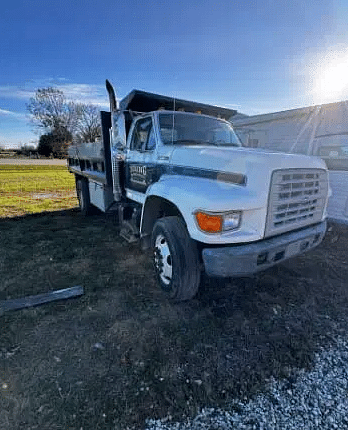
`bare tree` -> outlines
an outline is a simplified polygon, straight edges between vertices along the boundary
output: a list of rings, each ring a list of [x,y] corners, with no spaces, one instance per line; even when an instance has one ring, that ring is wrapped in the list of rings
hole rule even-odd
[[[80,119],[78,125],[77,140],[81,142],[94,142],[101,137],[101,128],[99,111],[97,107],[93,105],[89,104],[80,104],[79,107],[79,117]]]
[[[34,97],[30,98],[29,102],[27,106],[28,111],[32,114],[35,125],[48,131],[58,128],[63,125],[66,118],[66,100],[63,92],[55,88],[50,87],[46,88],[38,89]]]
[[[42,88],[37,90],[35,96],[31,98],[27,106],[28,111],[32,114],[34,124],[40,129],[44,130],[43,136],[46,136],[50,142],[55,142],[56,149],[51,148],[52,152],[59,153],[57,146],[62,145],[62,153],[66,153],[66,147],[73,140],[80,142],[94,142],[101,134],[101,128],[99,115],[99,111],[95,106],[88,104],[78,103],[71,101],[67,101],[63,91],[52,87]],[[47,146],[46,137],[43,139],[44,149]]]

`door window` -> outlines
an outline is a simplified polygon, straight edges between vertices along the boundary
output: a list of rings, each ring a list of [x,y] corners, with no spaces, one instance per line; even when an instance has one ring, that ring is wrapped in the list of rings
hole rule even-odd
[[[156,146],[156,142],[155,137],[154,128],[152,127],[150,132],[149,135],[148,139],[146,143],[145,149],[148,151],[150,151],[154,150]]]
[[[153,136],[153,142],[154,140],[154,134],[150,133],[152,129],[152,122],[151,118],[147,117],[139,120],[136,124],[131,143],[131,150],[142,151],[146,149],[151,149],[147,148],[151,143],[150,137]]]

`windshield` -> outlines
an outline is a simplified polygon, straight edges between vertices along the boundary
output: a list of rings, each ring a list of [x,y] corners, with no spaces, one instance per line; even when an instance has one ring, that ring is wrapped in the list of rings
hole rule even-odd
[[[165,144],[200,145],[233,146],[242,146],[231,125],[224,121],[219,119],[202,115],[176,112],[177,113],[159,113],[159,122],[162,142]]]

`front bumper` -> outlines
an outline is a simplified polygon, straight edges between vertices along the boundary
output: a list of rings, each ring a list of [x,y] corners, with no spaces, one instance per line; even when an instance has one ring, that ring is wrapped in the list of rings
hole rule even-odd
[[[206,273],[210,276],[223,277],[230,277],[247,276],[270,267],[291,257],[298,255],[315,247],[322,241],[326,231],[326,220],[324,222],[292,232],[253,243],[232,246],[204,248],[202,252],[203,261]]]

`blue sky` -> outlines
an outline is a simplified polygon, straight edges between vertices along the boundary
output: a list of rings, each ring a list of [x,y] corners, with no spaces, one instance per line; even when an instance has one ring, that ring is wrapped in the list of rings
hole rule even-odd
[[[115,85],[119,99],[134,88],[202,102],[234,108],[248,115],[270,112],[348,99],[348,32],[347,27],[348,3],[343,0],[247,0],[201,1],[189,0],[113,0],[11,0],[2,7],[0,19],[0,146],[16,146],[37,141],[39,136],[30,121],[25,105],[37,89],[52,86],[62,89],[69,99],[97,104],[105,110],[109,106],[104,85],[106,77]]]

